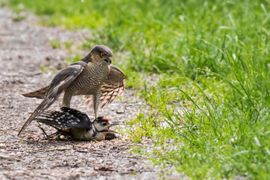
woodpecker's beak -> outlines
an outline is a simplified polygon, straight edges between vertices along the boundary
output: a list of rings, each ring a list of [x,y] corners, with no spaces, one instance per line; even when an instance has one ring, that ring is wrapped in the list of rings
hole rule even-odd
[[[109,126],[109,128],[113,126],[119,125],[121,123],[113,122],[115,123],[111,123]],[[109,129],[108,130],[109,133],[114,133],[119,134],[119,133],[113,130]]]
[[[111,130],[110,129],[106,132],[108,133],[119,134],[117,131]]]
[[[119,123],[115,122],[113,124],[112,122],[109,126],[109,128],[113,126],[119,125]]]

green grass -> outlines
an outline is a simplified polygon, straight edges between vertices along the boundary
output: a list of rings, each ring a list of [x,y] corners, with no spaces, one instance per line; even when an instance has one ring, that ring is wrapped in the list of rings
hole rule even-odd
[[[51,39],[50,44],[53,49],[57,49],[61,48],[61,42],[59,40],[55,39],[53,40],[52,41]]]
[[[162,0],[141,1],[114,0],[108,1],[80,0],[60,0],[56,3],[52,0],[11,0],[9,4],[16,10],[28,9],[42,16],[50,16],[43,23],[47,25],[58,25],[73,29],[90,28],[94,35],[84,47],[88,49],[94,44],[107,44],[118,54],[114,62],[122,67],[129,76],[128,86],[140,89],[140,93],[150,107],[149,115],[140,114],[137,118],[129,122],[134,128],[129,131],[130,138],[137,142],[145,138],[151,139],[155,146],[149,153],[141,149],[140,153],[146,153],[155,163],[173,165],[179,171],[194,179],[210,178],[217,179],[241,176],[253,179],[270,179],[270,47],[270,2],[265,0],[218,0],[214,1],[192,0],[179,1],[175,0],[168,1]],[[159,73],[161,78],[156,86],[152,87],[143,81],[144,75]]]

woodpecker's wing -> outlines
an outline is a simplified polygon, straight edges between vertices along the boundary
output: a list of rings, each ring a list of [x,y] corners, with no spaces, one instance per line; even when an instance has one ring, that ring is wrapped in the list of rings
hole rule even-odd
[[[50,84],[48,89],[41,103],[27,120],[22,127],[18,134],[18,137],[24,129],[32,122],[32,120],[46,109],[50,107],[57,99],[64,90],[74,81],[83,70],[87,63],[80,61],[80,62],[72,64],[58,73],[54,78]]]
[[[108,79],[102,84],[101,88],[101,92],[100,101],[99,105],[101,108],[110,103],[119,95],[124,91],[124,80],[126,77],[124,73],[117,67],[113,65],[110,65],[110,71],[108,75]],[[86,102],[87,106],[92,106],[93,104],[92,95],[88,95],[87,97],[86,95]]]
[[[64,107],[61,108],[62,111],[46,111],[42,113],[35,118],[35,120],[39,122],[53,127],[57,129],[76,128],[90,128],[91,126],[91,122],[89,118],[86,114],[79,111],[75,109]]]

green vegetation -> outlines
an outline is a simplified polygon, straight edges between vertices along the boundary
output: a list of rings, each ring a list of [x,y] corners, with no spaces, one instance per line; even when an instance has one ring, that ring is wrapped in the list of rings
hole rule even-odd
[[[55,49],[61,48],[61,42],[59,40],[55,39],[53,40],[52,41],[51,39],[50,44],[53,49]]]
[[[211,1],[195,0],[183,1],[173,0],[169,1],[161,0],[141,1],[115,0],[108,1],[80,0],[58,0],[56,4],[54,0],[11,0],[10,5],[16,10],[27,8],[40,15],[47,15],[46,25],[61,25],[67,28],[90,28],[93,32],[93,36],[89,41],[88,49],[93,44],[106,44],[114,49],[114,51],[125,55],[119,64],[129,75],[129,87],[140,88],[141,95],[150,106],[149,115],[140,115],[130,123],[135,127],[129,132],[130,138],[139,143],[144,138],[149,138],[154,142],[154,147],[149,153],[141,149],[140,153],[146,153],[157,163],[174,165],[178,170],[195,179],[200,178],[229,178],[240,176],[257,179],[270,179],[270,46],[270,2],[265,0],[221,0]],[[142,73],[152,74],[157,72],[161,77],[157,85],[151,86],[141,81]]]
[[[65,48],[65,49],[70,51],[71,50],[72,42],[70,41],[66,41],[62,42],[57,39],[52,39],[54,40],[50,40],[50,46],[54,49]]]
[[[25,19],[25,16],[19,15],[20,14],[15,14],[12,18],[13,21],[17,22],[21,21]]]

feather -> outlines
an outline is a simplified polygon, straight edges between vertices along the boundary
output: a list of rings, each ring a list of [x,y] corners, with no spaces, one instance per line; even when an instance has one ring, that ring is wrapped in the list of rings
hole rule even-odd
[[[35,120],[39,122],[53,127],[57,129],[74,128],[88,128],[91,126],[91,122],[89,118],[86,114],[75,109],[64,107],[63,108],[62,106],[61,111],[45,111],[35,117]]]
[[[25,97],[29,97],[34,98],[43,99],[49,88],[49,86],[45,86],[47,87],[44,87],[35,91],[34,91],[27,93],[21,94]]]
[[[101,89],[101,93],[99,107],[103,108],[106,105],[112,103],[117,96],[121,95],[124,90],[124,80],[126,77],[122,71],[117,67],[113,65],[110,65],[110,72],[109,72],[107,80],[102,84]],[[85,103],[88,107],[92,107],[93,105],[93,97],[92,95],[89,95],[85,96]]]

